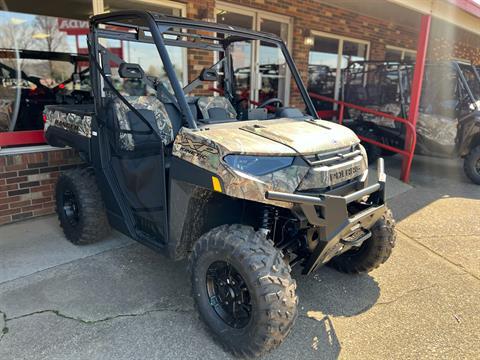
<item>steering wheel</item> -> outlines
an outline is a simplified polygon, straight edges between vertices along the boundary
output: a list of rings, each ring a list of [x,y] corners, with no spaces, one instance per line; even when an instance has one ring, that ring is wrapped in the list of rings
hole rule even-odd
[[[272,98],[268,99],[256,107],[259,108],[263,108],[267,107],[272,104],[277,104],[277,107],[283,107],[283,102],[281,99],[277,98]]]

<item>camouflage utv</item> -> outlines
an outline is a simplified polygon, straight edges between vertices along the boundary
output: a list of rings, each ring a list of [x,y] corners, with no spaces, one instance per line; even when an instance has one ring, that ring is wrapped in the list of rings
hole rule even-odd
[[[415,153],[428,156],[463,159],[464,172],[473,183],[480,184],[480,79],[477,69],[471,65],[453,61],[426,64],[422,94],[416,128],[417,143]],[[402,118],[407,118],[410,103],[411,82],[413,77],[414,63],[391,61],[386,62],[374,61],[358,61],[350,64],[343,72],[342,85],[342,94],[345,101]],[[397,148],[404,148],[406,135],[406,130],[404,125],[389,118],[366,113],[355,109],[348,109],[349,118],[343,123],[360,135]],[[364,143],[370,162],[381,156],[396,154],[387,150],[383,150],[371,144]]]
[[[345,127],[317,119],[315,110],[285,45],[277,36],[223,25],[164,16],[147,12],[124,11],[95,16],[91,20],[91,32],[88,38],[95,104],[78,106],[49,106],[46,110],[46,138],[52,146],[70,146],[78,150],[89,167],[61,174],[56,187],[57,212],[66,237],[75,244],[84,244],[99,240],[113,228],[173,259],[188,258],[194,299],[201,317],[221,344],[236,355],[257,356],[278,346],[290,332],[297,316],[296,284],[290,275],[291,267],[298,265],[308,275],[325,263],[347,274],[371,271],[387,260],[395,244],[394,220],[385,204],[385,177],[382,160],[378,161],[378,180],[367,183],[368,174],[366,153],[353,132]],[[250,44],[263,44],[259,48],[278,55],[283,80],[293,77],[292,97],[302,100],[305,111],[286,106],[281,98],[269,98],[257,107],[238,95],[246,92],[235,87],[237,68],[242,67]],[[178,55],[185,51],[203,65],[210,59],[212,65],[204,68],[183,87]],[[140,63],[128,62],[107,47],[111,39],[121,40]],[[158,58],[144,57],[149,45]],[[251,85],[259,74],[250,73]],[[259,94],[247,89],[253,100]],[[200,70],[195,64],[190,71]]]

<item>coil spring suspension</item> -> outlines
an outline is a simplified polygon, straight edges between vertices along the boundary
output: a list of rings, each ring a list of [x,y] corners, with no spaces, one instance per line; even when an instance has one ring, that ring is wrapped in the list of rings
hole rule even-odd
[[[271,206],[264,206],[262,209],[262,213],[261,224],[260,228],[268,232],[268,233],[272,233],[275,222],[278,215],[278,210],[275,209]]]

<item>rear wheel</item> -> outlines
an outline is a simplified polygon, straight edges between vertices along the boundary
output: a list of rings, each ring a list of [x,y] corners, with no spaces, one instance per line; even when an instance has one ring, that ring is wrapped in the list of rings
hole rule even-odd
[[[107,236],[110,231],[110,227],[101,195],[95,180],[93,169],[88,168],[84,169],[77,169],[64,172],[59,177],[56,186],[56,210],[60,223],[65,235],[69,241],[77,245],[81,245],[96,242]]]
[[[480,185],[480,146],[477,146],[471,150],[469,154],[465,157],[464,162],[464,172],[473,183]]]
[[[192,293],[200,316],[219,341],[228,351],[241,356],[258,356],[277,347],[289,333],[297,316],[297,297],[295,293],[296,284],[290,275],[290,268],[283,259],[283,255],[263,233],[247,226],[237,225],[229,226],[225,225],[213,229],[201,237],[194,246],[189,262],[192,284]]]
[[[367,273],[375,269],[387,261],[391,254],[396,242],[395,223],[391,211],[388,209],[382,218],[375,223],[371,230],[371,237],[364,242],[359,248],[352,249],[344,253],[333,258],[328,264],[330,266],[341,272],[350,274],[361,273]]]

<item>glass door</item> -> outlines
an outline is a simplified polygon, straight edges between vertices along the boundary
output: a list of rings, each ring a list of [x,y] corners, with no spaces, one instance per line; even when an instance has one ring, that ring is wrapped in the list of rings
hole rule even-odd
[[[288,68],[281,50],[277,47],[265,42],[259,42],[258,46],[256,63],[257,67],[255,73],[257,77],[256,85],[255,89],[254,100],[261,103],[272,98],[280,98],[286,104],[288,101],[288,87],[289,79]],[[288,22],[280,22],[276,20],[272,20],[263,16],[258,16],[258,27],[260,31],[272,33],[278,36],[287,43],[288,37],[289,26]]]
[[[243,42],[236,44],[233,53],[237,94],[241,97],[258,103],[273,98],[280,98],[287,106],[289,99],[290,85],[290,76],[288,68],[280,49],[264,42],[256,41],[252,42]],[[217,3],[216,19],[219,23],[272,33],[280,37],[288,44],[289,40],[290,22],[288,18],[284,18],[278,15],[270,15],[266,13],[232,5]]]
[[[242,42],[235,42],[231,50],[233,63],[232,63],[235,74],[234,74],[236,94],[239,99],[252,100],[252,95],[249,90],[253,88],[254,80],[252,77],[253,51],[254,44],[250,41],[244,41]],[[241,13],[237,11],[233,11],[217,10],[217,22],[219,23],[251,29],[253,28],[254,22],[254,14],[245,13]]]
[[[336,83],[338,63],[338,56],[340,40],[338,39],[325,37],[315,36],[313,46],[310,50],[309,54],[308,77],[307,87],[308,91],[313,93],[331,98],[335,98],[336,90]],[[317,110],[333,110],[333,104],[328,102],[321,101],[316,99],[312,99]]]
[[[314,43],[309,53],[309,74],[307,86],[309,92],[315,93],[321,95],[338,100],[340,92],[342,71],[353,61],[368,60],[368,54],[369,42],[326,35],[314,34]],[[318,100],[314,100],[314,104],[317,110],[329,110],[336,109],[336,106],[331,103]]]

